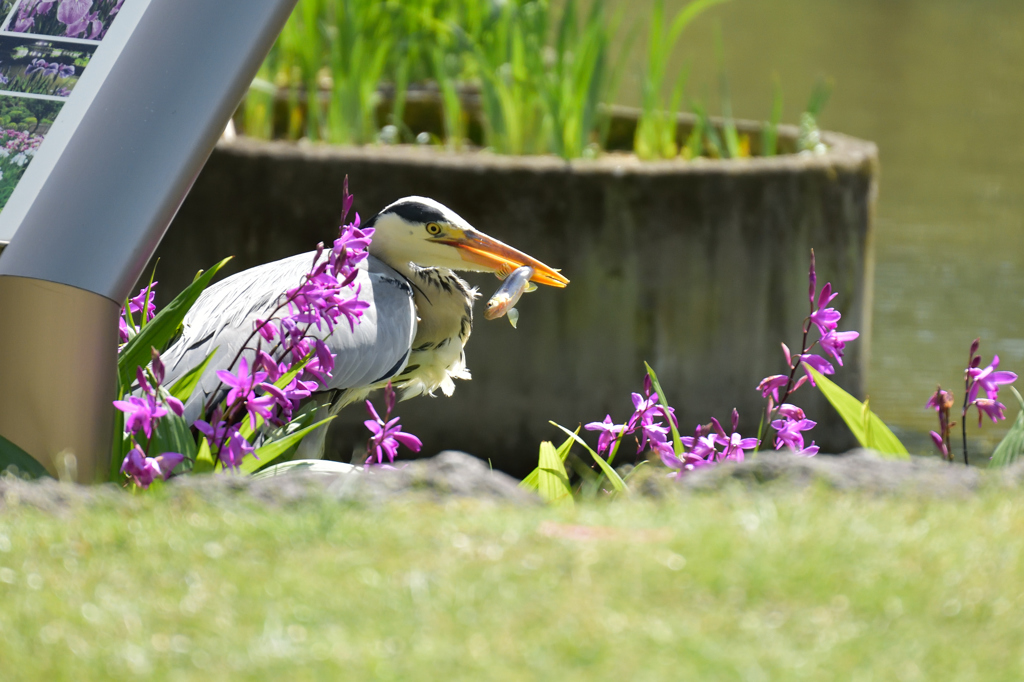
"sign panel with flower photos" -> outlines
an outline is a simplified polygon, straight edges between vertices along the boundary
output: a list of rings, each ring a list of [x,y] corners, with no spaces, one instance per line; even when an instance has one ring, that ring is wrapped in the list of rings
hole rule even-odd
[[[65,105],[72,97],[77,84],[93,60],[93,56],[125,6],[141,0],[0,0],[0,212],[4,209],[22,178],[49,134]]]

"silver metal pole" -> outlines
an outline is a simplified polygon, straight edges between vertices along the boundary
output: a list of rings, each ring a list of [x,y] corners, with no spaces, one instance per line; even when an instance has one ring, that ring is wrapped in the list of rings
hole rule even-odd
[[[120,306],[155,250],[297,0],[151,0],[135,28],[21,222],[10,243],[0,255],[0,433],[56,472],[55,462],[69,453],[75,455],[79,481],[96,481],[108,470],[112,431],[116,367],[117,319]]]

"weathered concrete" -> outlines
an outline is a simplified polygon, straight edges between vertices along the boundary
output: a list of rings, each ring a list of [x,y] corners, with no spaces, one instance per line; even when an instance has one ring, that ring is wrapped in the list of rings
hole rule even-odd
[[[479,314],[467,355],[475,380],[460,383],[452,399],[418,399],[399,406],[404,424],[425,441],[424,456],[449,448],[488,453],[495,467],[521,475],[534,465],[539,440],[559,438],[549,419],[568,425],[601,419],[607,411],[622,420],[630,410],[629,391],[639,389],[645,359],[656,368],[684,426],[740,409],[745,431],[756,429],[762,402],[754,388],[761,377],[782,371],[780,340],[798,348],[800,325],[807,313],[807,262],[810,247],[815,247],[820,282],[833,281],[844,316],[843,329],[861,330],[864,340],[853,343],[836,381],[856,393],[862,393],[870,332],[872,264],[871,229],[878,168],[876,146],[841,135],[824,134],[831,151],[823,156],[790,156],[733,161],[700,160],[642,163],[627,155],[611,154],[598,160],[566,162],[553,157],[506,157],[483,153],[456,154],[430,148],[345,148],[243,140],[219,144],[159,249],[161,300],[184,287],[196,271],[234,253],[233,271],[294,254],[334,238],[343,178],[349,175],[357,209],[366,218],[394,199],[411,194],[430,196],[455,209],[475,226],[562,270],[573,282],[565,291],[546,289],[524,297],[518,330],[503,320],[485,322]],[[842,451],[852,445],[845,427],[818,396],[804,389],[797,399],[821,425],[813,435],[827,450]],[[345,461],[366,436],[359,407],[338,418],[331,437],[336,457]],[[499,283],[492,277],[472,277],[487,298]],[[783,144],[792,144],[794,129],[784,129]]]

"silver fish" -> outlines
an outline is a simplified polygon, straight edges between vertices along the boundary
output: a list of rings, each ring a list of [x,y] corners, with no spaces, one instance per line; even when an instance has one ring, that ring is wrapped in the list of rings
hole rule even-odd
[[[488,301],[484,313],[485,319],[492,320],[507,315],[512,326],[516,327],[519,316],[518,312],[514,307],[524,292],[534,291],[537,287],[530,280],[534,274],[534,269],[528,266],[523,266],[515,270],[507,277],[502,285]]]

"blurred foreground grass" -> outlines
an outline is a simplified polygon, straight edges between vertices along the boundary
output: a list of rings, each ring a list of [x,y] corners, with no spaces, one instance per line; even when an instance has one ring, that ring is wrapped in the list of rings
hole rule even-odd
[[[784,495],[733,490],[662,504],[644,502],[585,506],[573,512],[455,502],[442,506],[414,502],[373,509],[318,502],[268,510],[242,500],[212,504],[193,494],[139,496],[129,505],[102,505],[57,517],[18,507],[0,513],[0,679],[357,679],[872,680],[991,680],[1024,678],[1024,502],[1013,492],[990,490],[972,499],[952,500],[880,498],[818,490]]]

